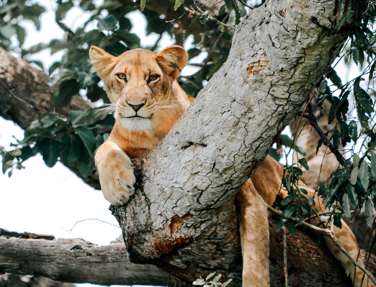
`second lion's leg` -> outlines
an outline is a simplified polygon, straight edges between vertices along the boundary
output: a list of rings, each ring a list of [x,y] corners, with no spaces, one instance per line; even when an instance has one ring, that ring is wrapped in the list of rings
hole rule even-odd
[[[269,234],[268,215],[267,208],[263,200],[256,190],[251,180],[247,180],[238,195],[238,199],[241,213],[240,224],[240,232],[242,251],[243,264],[242,285],[244,287],[267,287],[270,285],[269,278]]]

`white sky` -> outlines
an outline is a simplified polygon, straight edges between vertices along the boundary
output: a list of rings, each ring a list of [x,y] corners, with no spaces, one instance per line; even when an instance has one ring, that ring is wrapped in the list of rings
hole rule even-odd
[[[16,170],[10,178],[0,173],[0,227],[13,231],[42,233],[55,235],[56,237],[75,238],[82,238],[98,244],[107,244],[120,235],[120,230],[117,226],[117,222],[108,209],[109,205],[104,199],[100,191],[95,191],[87,185],[60,163],[56,164],[53,168],[47,168],[40,155],[32,158],[25,163],[26,169],[20,171]],[[63,33],[55,22],[50,1],[46,0],[39,1],[50,11],[42,15],[42,31],[38,32],[30,25],[28,29],[27,46],[35,44],[42,38],[46,43],[49,39],[62,37]],[[20,128],[11,122],[0,118],[0,146],[7,146],[13,141],[12,137],[22,138],[23,132]],[[145,20],[138,14],[133,12],[131,19],[134,24],[134,31],[141,39],[142,44],[153,43],[157,35],[146,38],[145,33]],[[78,9],[68,15],[66,22],[72,25],[78,25],[86,18]],[[60,57],[59,54],[52,56],[45,51],[35,56],[47,66]],[[345,73],[348,78],[353,78],[357,73],[356,69],[348,69],[341,63],[337,69],[341,76]],[[172,42],[165,36],[159,45],[163,47],[168,46]],[[185,74],[194,72],[192,67],[185,70]],[[90,284],[79,284],[83,286],[90,286]]]

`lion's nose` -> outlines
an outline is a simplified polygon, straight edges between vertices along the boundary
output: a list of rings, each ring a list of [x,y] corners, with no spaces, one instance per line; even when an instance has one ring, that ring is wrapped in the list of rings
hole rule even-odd
[[[136,112],[142,108],[145,104],[145,103],[136,104],[132,104],[128,102],[128,105]]]

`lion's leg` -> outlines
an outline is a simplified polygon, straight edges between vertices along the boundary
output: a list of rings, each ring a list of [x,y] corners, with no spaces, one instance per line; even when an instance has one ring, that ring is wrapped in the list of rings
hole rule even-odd
[[[110,140],[106,140],[97,150],[95,156],[95,162],[99,176],[101,188],[104,196],[111,204],[116,205],[124,204],[128,201],[130,196],[134,193],[134,187],[135,179],[132,162],[128,156],[119,148],[117,144]]]
[[[267,208],[263,200],[255,189],[251,180],[248,180],[242,187],[238,197],[241,212],[240,227],[240,236],[241,240],[243,264],[242,285],[244,287],[269,287],[269,230]]]

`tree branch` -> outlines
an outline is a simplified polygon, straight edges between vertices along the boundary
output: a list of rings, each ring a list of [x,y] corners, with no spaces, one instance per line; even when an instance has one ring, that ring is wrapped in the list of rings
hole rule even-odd
[[[195,103],[144,165],[143,177],[133,198],[127,205],[113,210],[122,228],[131,259],[137,262],[158,262],[162,267],[187,280],[212,271],[224,271],[239,279],[239,245],[234,197],[242,184],[266,154],[274,138],[300,111],[310,91],[319,81],[337,55],[347,36],[346,32],[336,28],[336,1],[315,1],[307,0],[274,2],[269,0],[261,7],[253,10],[243,19],[234,36],[231,50],[226,62],[199,94]],[[203,253],[208,254],[205,261],[201,260]]]
[[[45,113],[55,111],[65,115],[70,109],[84,109],[90,106],[88,102],[79,97],[75,97],[68,107],[61,109],[57,109],[54,105],[52,99],[52,91],[48,83],[48,77],[41,71],[35,68],[24,60],[15,57],[0,47],[0,116],[9,119],[13,121],[23,128],[27,128],[32,121],[40,117]]]
[[[40,235],[29,233],[21,233],[9,232],[2,230],[0,237],[0,272],[8,272],[17,274],[40,275],[64,282],[74,282],[76,283],[85,282],[108,285],[113,284],[123,284],[130,285],[137,284],[182,286],[181,281],[156,267],[151,265],[142,265],[130,263],[127,253],[123,243],[118,243],[105,246],[98,246],[89,242],[79,239],[40,239],[47,237],[44,235]],[[52,235],[47,238],[53,238]]]

